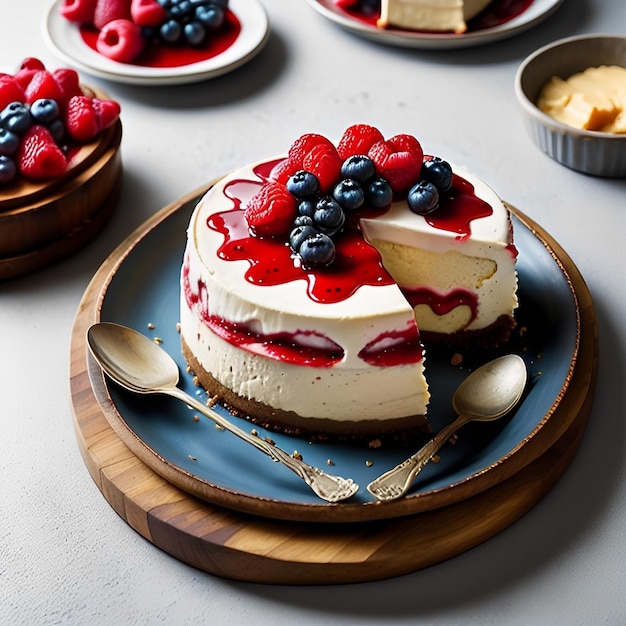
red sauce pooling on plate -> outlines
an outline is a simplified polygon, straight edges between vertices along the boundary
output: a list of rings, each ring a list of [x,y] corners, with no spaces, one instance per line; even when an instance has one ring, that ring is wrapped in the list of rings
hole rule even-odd
[[[164,68],[181,67],[208,60],[219,55],[232,46],[241,31],[241,25],[238,19],[231,11],[226,11],[225,22],[219,30],[212,33],[206,45],[198,47],[166,45],[148,44],[140,56],[133,65],[155,68]],[[83,40],[92,50],[97,50],[96,45],[98,33],[93,27],[81,26],[80,31]]]
[[[502,25],[510,21],[525,12],[534,0],[495,0],[479,14],[468,22],[468,28],[467,32],[473,32]],[[343,9],[336,6],[334,0],[327,0],[327,3],[340,12],[344,13],[357,20],[371,26],[376,27],[377,21],[379,17],[379,13],[373,14],[365,14],[362,10],[356,9]],[[427,32],[431,35],[436,34],[431,31],[406,31],[409,32]],[[443,35],[454,35],[454,33],[440,33]]]

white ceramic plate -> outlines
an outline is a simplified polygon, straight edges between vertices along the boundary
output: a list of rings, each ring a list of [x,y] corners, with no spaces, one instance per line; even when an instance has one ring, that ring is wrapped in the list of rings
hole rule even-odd
[[[258,0],[230,0],[229,8],[240,22],[241,30],[233,44],[222,52],[206,60],[175,67],[151,67],[116,62],[100,54],[85,43],[77,26],[64,18],[58,10],[63,0],[57,0],[45,16],[43,28],[44,38],[54,53],[66,62],[82,71],[107,80],[125,83],[149,85],[161,85],[191,83],[216,77],[236,69],[250,60],[262,49],[269,37],[269,22],[265,10]]]
[[[512,36],[535,25],[550,16],[565,0],[534,0],[523,12],[496,26],[473,28],[471,22],[467,32],[462,34],[422,32],[391,28],[383,29],[353,16],[336,6],[334,0],[306,0],[310,5],[320,13],[340,26],[357,34],[381,43],[407,47],[429,49],[450,49],[467,47],[491,42]],[[503,4],[508,0],[494,0],[494,4]]]

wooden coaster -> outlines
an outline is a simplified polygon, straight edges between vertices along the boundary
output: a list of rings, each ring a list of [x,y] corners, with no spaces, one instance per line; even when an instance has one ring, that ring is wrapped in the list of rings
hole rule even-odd
[[[71,342],[70,389],[78,445],[91,476],[113,509],[134,529],[152,543],[182,561],[207,572],[229,578],[253,582],[281,584],[326,584],[370,581],[412,572],[452,557],[482,543],[509,526],[531,508],[549,491],[568,466],[580,443],[592,403],[598,360],[598,345],[595,315],[589,292],[576,267],[562,249],[529,218],[523,220],[549,241],[570,276],[580,305],[580,349],[570,384],[550,420],[555,424],[567,425],[558,432],[553,444],[537,458],[501,482],[468,499],[430,511],[381,521],[315,524],[304,522],[277,521],[231,510],[203,502],[167,482],[135,456],[110,427],[97,399],[108,395],[98,366],[89,358],[85,337],[88,327],[99,320],[100,295],[130,247],[185,201],[164,208],[118,248],[97,272],[84,295],[75,319]]]

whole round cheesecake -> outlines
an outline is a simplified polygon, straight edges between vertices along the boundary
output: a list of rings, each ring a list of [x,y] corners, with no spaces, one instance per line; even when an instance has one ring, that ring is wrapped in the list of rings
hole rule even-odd
[[[408,134],[385,140],[376,128],[362,124],[349,127],[337,146],[315,133],[303,136],[292,145],[287,157],[244,166],[216,183],[199,202],[191,218],[181,274],[180,326],[183,352],[191,369],[208,392],[263,426],[312,438],[345,438],[410,437],[429,430],[426,413],[429,397],[423,337],[453,345],[504,342],[513,326],[517,284],[511,222],[506,206],[484,182],[440,159],[424,156],[418,141]]]

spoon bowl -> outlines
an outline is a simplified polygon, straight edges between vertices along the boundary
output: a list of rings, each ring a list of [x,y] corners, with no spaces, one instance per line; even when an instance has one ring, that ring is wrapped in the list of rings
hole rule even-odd
[[[159,390],[179,385],[179,372],[177,364],[167,353],[147,338],[128,327],[109,323],[100,323],[92,326],[88,331],[87,339],[90,350],[106,374],[121,386],[136,393],[155,393]]]
[[[459,416],[471,416],[473,420],[482,421],[488,421],[499,418],[510,411],[519,401],[524,391],[527,380],[527,370],[522,358],[513,354],[509,354],[491,361],[480,367],[473,372],[459,385],[452,399],[452,406]]]
[[[348,499],[358,491],[358,485],[351,479],[326,473],[285,452],[274,444],[243,430],[209,407],[178,388],[179,374],[177,363],[165,351],[147,337],[132,329],[114,323],[98,323],[88,328],[87,341],[90,351],[105,373],[121,387],[138,394],[165,394],[182,401],[226,430],[242,439],[270,457],[273,461],[281,463],[294,472],[322,499],[332,503]]]
[[[417,452],[395,467],[377,478],[367,486],[368,491],[379,500],[384,501],[394,500],[406,494],[415,478],[435,454],[455,432],[470,421],[492,421],[511,411],[521,398],[527,383],[527,371],[524,361],[519,356],[512,354],[500,357],[480,367],[473,372],[460,384],[453,397],[452,404],[458,416],[452,423],[443,429]]]

